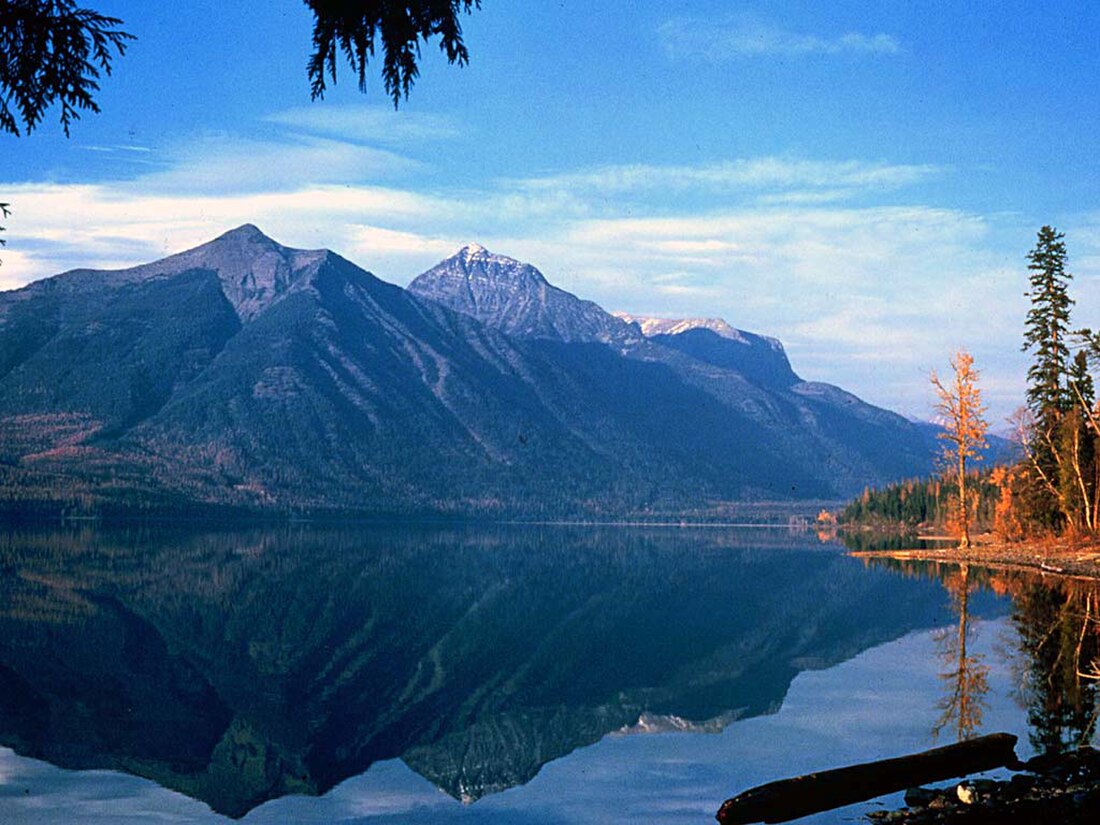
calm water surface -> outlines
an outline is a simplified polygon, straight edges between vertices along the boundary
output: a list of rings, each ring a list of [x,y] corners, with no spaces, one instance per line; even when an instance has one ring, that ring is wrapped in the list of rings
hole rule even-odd
[[[194,530],[147,528],[0,529],[0,823],[244,822],[707,823],[723,799],[752,785],[802,772],[909,752],[977,733],[1007,730],[1021,736],[1020,755],[1094,738],[1095,682],[1081,678],[1095,654],[1095,593],[1082,583],[1045,584],[1021,575],[926,565],[867,565],[807,533],[735,529],[434,528]],[[896,797],[805,820],[844,823]]]

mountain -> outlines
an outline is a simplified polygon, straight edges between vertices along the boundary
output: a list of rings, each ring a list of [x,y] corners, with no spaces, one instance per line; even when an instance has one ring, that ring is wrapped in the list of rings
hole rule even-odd
[[[792,369],[782,344],[778,339],[734,328],[721,318],[693,318],[685,319],[632,316],[622,312],[614,312],[615,317],[628,323],[636,324],[647,338],[690,355],[704,362],[738,372],[758,383],[790,386],[801,381]]]
[[[750,338],[765,338],[734,328],[722,318],[676,318],[636,316],[620,311],[610,313],[626,323],[636,324],[645,336],[651,337],[661,335],[675,335],[695,329],[707,329],[724,338],[747,343]],[[781,342],[773,337],[765,339],[775,348],[782,349]]]
[[[606,312],[595,303],[583,300],[550,284],[537,268],[511,258],[494,254],[478,244],[471,244],[416,278],[408,290],[419,297],[438,302],[512,336],[548,339],[566,342],[597,342],[609,344],[639,343],[642,337],[638,329]]]
[[[771,482],[766,489],[772,494],[793,497],[848,495],[882,477],[905,477],[929,472],[935,445],[934,432],[828,384],[803,381],[792,368],[779,340],[735,329],[722,319],[649,319],[608,313],[594,304],[552,287],[552,299],[545,290],[546,278],[529,265],[470,246],[432,268],[409,284],[409,291],[546,349],[551,343],[600,342],[609,344],[626,360],[667,367],[681,387],[707,393],[729,411],[724,428],[746,427],[730,437],[754,440],[755,452],[796,465],[787,477],[788,487]],[[519,316],[508,315],[497,297],[504,288]],[[728,458],[724,440],[718,436],[707,454]],[[714,433],[695,433],[702,440]]]
[[[646,338],[638,327],[549,284],[534,267],[470,246],[423,274],[405,290],[379,279],[333,252],[286,249],[248,224],[197,248],[147,265],[119,271],[76,270],[0,295],[0,508],[21,512],[104,512],[225,508],[284,513],[323,513],[629,517],[711,511],[725,501],[843,497],[871,484],[927,471],[930,438],[920,427],[832,387],[800,381],[775,341],[746,333],[731,338],[702,328]]]

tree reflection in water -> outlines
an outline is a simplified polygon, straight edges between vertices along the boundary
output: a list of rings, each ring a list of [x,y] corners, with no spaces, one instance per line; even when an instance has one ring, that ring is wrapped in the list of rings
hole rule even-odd
[[[525,783],[549,763],[614,733],[656,729],[716,732],[733,721],[774,713],[801,671],[825,669],[933,622],[947,601],[935,586],[868,572],[831,549],[817,549],[805,532],[452,525],[286,525],[237,529],[179,525],[0,528],[0,746],[65,768],[122,770],[202,800],[220,813],[240,817],[267,800],[289,794],[320,794],[382,762],[397,759],[457,800],[472,801]]]
[[[1016,609],[1014,617],[1026,666],[1022,674],[1021,693],[1028,709],[1032,743],[1039,752],[1061,752],[1091,742],[1095,733],[1098,713],[1097,664],[1100,623],[1097,613],[1097,596],[1100,591],[1100,583],[1069,579],[1052,582],[1035,577],[1012,593]]]
[[[970,591],[975,585],[971,583],[968,564],[961,564],[957,570],[940,579],[952,596],[952,603],[958,618],[957,632],[945,627],[936,640],[948,670],[940,674],[948,690],[938,706],[941,713],[933,728],[933,735],[938,737],[946,730],[954,730],[958,742],[972,738],[980,731],[987,703],[985,697],[989,690],[988,678],[989,668],[984,662],[982,656],[968,653],[968,640],[974,629],[970,621],[968,609]]]
[[[1017,634],[1014,650],[1008,651],[1017,681],[1018,697],[1028,716],[1031,746],[1039,753],[1060,753],[1095,741],[1100,708],[1100,581],[1044,574],[1023,570],[935,562],[879,558],[869,560],[873,566],[892,569],[905,575],[936,579],[952,594],[959,626],[944,632],[939,640],[942,654],[949,667],[942,675],[949,689],[940,706],[942,713],[936,724],[936,733],[953,728],[960,740],[975,736],[981,727],[989,667],[967,652],[973,630],[967,610],[971,594],[981,588],[1012,598],[1012,622]]]

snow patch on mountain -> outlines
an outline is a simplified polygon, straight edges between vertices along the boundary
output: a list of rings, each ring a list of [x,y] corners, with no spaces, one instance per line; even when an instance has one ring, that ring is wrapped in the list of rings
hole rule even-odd
[[[675,335],[694,329],[707,329],[727,339],[748,345],[752,343],[747,332],[733,327],[723,319],[714,317],[680,318],[668,318],[648,316],[637,316],[620,311],[610,313],[626,322],[637,324],[646,337],[653,337],[659,335]],[[753,338],[762,339],[778,351],[783,351],[782,343],[776,338],[752,333]]]

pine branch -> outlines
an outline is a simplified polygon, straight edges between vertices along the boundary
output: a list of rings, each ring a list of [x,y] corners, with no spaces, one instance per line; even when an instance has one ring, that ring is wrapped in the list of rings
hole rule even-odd
[[[400,4],[377,0],[304,0],[314,13],[313,52],[307,64],[312,99],[323,98],[329,81],[336,84],[338,53],[343,55],[356,78],[360,91],[366,92],[368,85],[368,66],[375,56],[376,40],[380,42],[382,54],[381,74],[384,89],[397,109],[403,96],[406,100],[419,74],[420,46],[438,35],[440,48],[450,64],[466,65],[469,58],[462,34],[460,16],[481,8],[480,0],[417,0]]]
[[[129,41],[136,39],[119,28],[123,21],[88,9],[78,8],[73,0],[6,0],[6,7],[0,18],[0,131],[18,135],[31,132],[40,124],[46,111],[55,105],[60,107],[59,119],[66,136],[82,111],[100,112],[95,99],[101,74],[110,75],[113,69],[113,59],[124,55]]]

